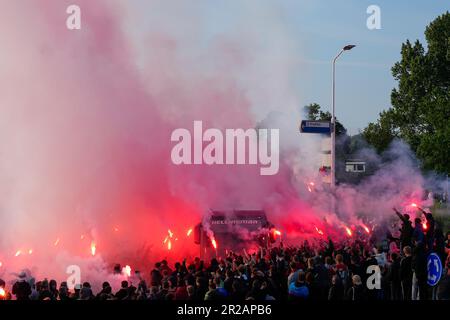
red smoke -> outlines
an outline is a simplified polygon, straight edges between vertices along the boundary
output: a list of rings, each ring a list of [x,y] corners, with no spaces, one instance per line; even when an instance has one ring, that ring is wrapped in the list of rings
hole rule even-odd
[[[215,38],[209,42],[191,30],[182,33],[196,19],[181,17],[175,30],[150,28],[142,35],[131,34],[127,23],[135,18],[122,1],[77,0],[82,10],[82,30],[70,31],[65,28],[66,8],[73,2],[60,0],[40,2],[30,0],[5,2],[0,15],[0,34],[2,39],[0,94],[1,115],[0,120],[1,153],[0,162],[0,215],[4,230],[0,238],[0,272],[17,272],[22,268],[32,268],[35,275],[59,278],[66,278],[65,267],[80,263],[86,276],[109,271],[114,263],[129,264],[132,269],[148,269],[152,262],[165,258],[171,260],[199,254],[188,231],[199,222],[209,208],[235,208],[266,209],[270,219],[283,234],[283,241],[293,241],[301,237],[342,237],[341,220],[357,225],[356,212],[361,209],[375,215],[397,203],[403,185],[410,185],[408,192],[418,194],[422,180],[407,169],[397,170],[399,176],[415,179],[416,187],[405,181],[392,181],[392,175],[380,173],[359,190],[344,186],[336,192],[340,217],[330,213],[330,194],[320,189],[317,182],[303,183],[318,175],[318,137],[299,137],[296,108],[300,103],[289,81],[296,52],[285,41],[265,48],[266,38],[244,32]],[[191,128],[194,120],[202,120],[205,126],[217,128],[253,128],[262,124],[286,130],[282,138],[280,172],[274,176],[260,176],[258,166],[176,166],[171,163],[171,132],[177,128]],[[281,21],[274,19],[280,33],[275,33],[275,40],[288,38]],[[281,111],[281,118],[273,120],[267,109]],[[372,193],[375,185],[384,191]],[[270,25],[271,21],[263,20],[262,26]]]
[[[110,264],[125,261],[133,263],[133,267],[148,268],[150,262],[162,258],[173,259],[186,254],[198,254],[198,248],[189,240],[178,241],[170,239],[170,252],[161,243],[169,227],[177,235],[185,234],[186,229],[198,223],[209,207],[263,207],[262,198],[282,188],[286,174],[282,172],[279,177],[261,177],[256,167],[209,167],[205,166],[175,167],[170,161],[170,134],[174,128],[191,128],[193,120],[200,119],[208,126],[219,128],[253,128],[256,124],[245,87],[240,87],[237,80],[240,75],[239,65],[252,56],[241,47],[243,43],[224,40],[214,44],[221,51],[210,50],[204,60],[208,65],[195,67],[182,61],[189,49],[178,46],[179,39],[167,32],[151,31],[146,36],[144,59],[138,63],[134,44],[125,30],[124,20],[129,13],[121,2],[81,0],[77,2],[82,11],[82,30],[70,31],[65,28],[66,10],[71,1],[48,1],[48,6],[32,1],[10,2],[4,5],[1,33],[5,48],[2,54],[1,107],[0,133],[8,139],[2,141],[1,180],[2,219],[5,223],[1,252],[5,267],[12,271],[25,267],[35,267],[39,275],[60,276],[71,261],[64,261],[59,265],[51,262],[62,252],[82,258],[101,257]],[[33,260],[16,248],[28,248],[32,242],[34,246]],[[11,263],[17,250],[17,259]]]

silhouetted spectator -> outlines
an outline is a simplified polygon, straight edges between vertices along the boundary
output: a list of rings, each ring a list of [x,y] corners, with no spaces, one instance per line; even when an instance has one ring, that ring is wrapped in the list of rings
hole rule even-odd
[[[115,294],[115,298],[119,300],[124,300],[127,298],[129,289],[128,285],[128,281],[125,281],[125,280],[121,282],[121,287],[119,291]]]
[[[412,252],[411,247],[407,246],[403,248],[404,257],[400,260],[400,268],[399,272],[401,284],[402,292],[402,300],[412,300],[412,280],[413,276],[412,263]]]
[[[17,300],[29,300],[29,297],[31,293],[31,288],[30,284],[26,281],[26,273],[23,271],[19,273],[18,278],[19,278],[15,283],[13,286],[12,290],[12,294],[15,295]]]

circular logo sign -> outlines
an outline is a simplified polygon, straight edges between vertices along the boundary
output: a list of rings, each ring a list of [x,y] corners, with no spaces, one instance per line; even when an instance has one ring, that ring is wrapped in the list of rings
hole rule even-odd
[[[436,253],[432,253],[428,256],[427,263],[428,278],[427,281],[428,285],[433,286],[435,286],[439,281],[442,275],[443,270],[442,269],[442,265],[441,261],[439,257]]]

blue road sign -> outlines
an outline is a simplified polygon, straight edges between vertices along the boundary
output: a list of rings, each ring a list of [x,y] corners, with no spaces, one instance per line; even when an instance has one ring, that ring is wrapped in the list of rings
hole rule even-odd
[[[441,261],[439,257],[436,253],[430,253],[427,260],[427,265],[428,277],[427,282],[429,286],[435,286],[439,281],[442,275],[443,270],[442,269],[442,265]]]
[[[300,128],[301,133],[314,133],[325,134],[329,134],[331,133],[331,129],[332,127],[331,122],[327,121],[320,121],[302,120]]]

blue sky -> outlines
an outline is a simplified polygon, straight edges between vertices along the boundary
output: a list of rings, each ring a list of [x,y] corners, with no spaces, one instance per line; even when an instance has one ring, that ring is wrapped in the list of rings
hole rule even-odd
[[[400,59],[401,44],[408,39],[412,41],[418,39],[424,44],[424,28],[438,16],[450,9],[450,1],[442,0],[288,0],[259,0],[266,3],[275,3],[281,7],[280,14],[294,42],[298,38],[302,63],[296,80],[303,105],[313,102],[319,103],[324,109],[329,110],[331,103],[331,60],[345,44],[356,43],[357,47],[340,58],[337,65],[337,81],[336,104],[337,116],[346,126],[351,134],[359,133],[369,122],[375,121],[382,110],[390,107],[390,92],[396,84],[391,74],[391,66]],[[221,1],[208,1],[212,8],[209,13],[214,12],[212,27],[223,28],[223,24],[235,13],[238,1],[226,4]],[[378,5],[381,10],[381,30],[368,30],[366,23],[368,17],[367,8],[371,5]],[[248,6],[253,6],[258,10],[257,1],[251,0],[240,0]]]
[[[436,0],[394,0],[349,0],[331,1],[317,0],[305,1],[287,0],[281,2],[286,10],[286,20],[293,32],[298,34],[302,42],[302,49],[307,69],[307,79],[301,76],[298,79],[298,86],[305,104],[315,101],[329,110],[331,102],[331,60],[340,48],[347,43],[356,43],[357,47],[340,58],[337,65],[337,83],[336,104],[337,116],[348,128],[352,134],[365,127],[368,122],[375,121],[380,111],[390,107],[390,92],[396,84],[391,74],[391,66],[400,59],[400,45],[408,39],[414,41],[418,39],[424,44],[424,28],[435,18],[450,9],[450,1]],[[370,4],[378,5],[381,10],[381,30],[369,30],[366,26],[367,15],[366,10]]]
[[[199,13],[203,24],[203,31],[212,36],[229,31],[237,20],[247,19],[248,12],[256,13],[249,19],[264,19],[265,10],[269,7],[274,9],[288,34],[288,39],[298,45],[301,64],[298,70],[293,70],[296,86],[303,106],[316,101],[326,110],[330,110],[331,100],[331,60],[343,46],[350,43],[357,44],[356,48],[342,56],[337,64],[336,110],[338,119],[345,125],[351,134],[357,133],[370,122],[376,121],[380,112],[390,107],[390,94],[396,83],[391,74],[391,66],[400,59],[401,44],[408,39],[412,41],[418,39],[424,44],[424,28],[438,16],[450,9],[450,1],[446,0],[286,0],[197,0],[175,1],[173,5],[164,1],[147,2],[143,0],[135,0],[149,24],[154,18],[156,24],[165,23],[168,15],[170,28],[179,28],[184,35],[184,28],[190,28],[191,21],[182,19],[181,12],[192,10]],[[369,15],[366,11],[369,5],[378,5],[381,10],[381,30],[369,30],[365,24]],[[147,22],[140,22],[136,27],[141,28]],[[268,27],[261,29],[261,33],[268,32]],[[252,26],[254,21],[249,21],[248,26]],[[261,27],[259,20],[255,28]]]

